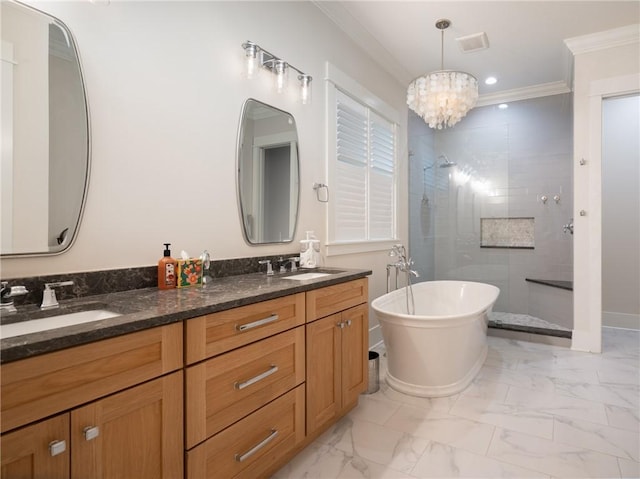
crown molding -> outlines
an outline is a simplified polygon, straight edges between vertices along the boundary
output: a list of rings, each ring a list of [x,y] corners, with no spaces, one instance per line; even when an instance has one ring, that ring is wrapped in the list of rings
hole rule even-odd
[[[640,42],[640,24],[633,24],[622,27],[601,32],[565,39],[564,42],[572,53],[576,55],[616,47]]]
[[[485,106],[497,104],[555,95],[569,93],[571,89],[565,81],[558,81],[522,88],[502,91],[493,94],[481,95],[478,100],[476,106]]]
[[[311,0],[311,3],[317,7],[321,12],[358,46],[376,63],[384,70],[390,74],[404,88],[410,81],[411,76],[406,70],[371,33],[363,27],[359,21],[339,2]]]

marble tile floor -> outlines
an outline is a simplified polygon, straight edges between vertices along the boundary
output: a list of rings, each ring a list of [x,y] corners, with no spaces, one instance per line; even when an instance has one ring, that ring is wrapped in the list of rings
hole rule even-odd
[[[451,397],[433,399],[412,397],[394,391],[381,379],[378,393],[361,396],[359,406],[314,442],[274,475],[274,479],[296,478],[340,479],[353,478],[386,479],[434,478],[639,478],[640,472],[640,335],[638,331],[603,328],[603,354],[583,353],[556,346],[489,336],[489,356],[475,380],[465,391]],[[381,355],[381,378],[386,370],[386,359]]]

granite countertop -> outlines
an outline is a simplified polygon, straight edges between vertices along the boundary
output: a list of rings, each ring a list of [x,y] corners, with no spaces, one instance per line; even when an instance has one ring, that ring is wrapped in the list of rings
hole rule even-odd
[[[167,290],[150,288],[84,297],[60,302],[60,308],[51,311],[42,311],[36,306],[18,306],[18,313],[3,316],[2,324],[94,309],[107,309],[122,315],[117,317],[25,335],[0,339],[0,363],[5,363],[158,326],[174,323],[203,315],[336,284],[368,276],[373,272],[369,270],[323,268],[319,270],[301,270],[295,273],[285,273],[268,276],[264,273],[257,273],[217,278],[204,286]],[[333,272],[328,276],[307,280],[288,280],[284,277],[315,271]]]

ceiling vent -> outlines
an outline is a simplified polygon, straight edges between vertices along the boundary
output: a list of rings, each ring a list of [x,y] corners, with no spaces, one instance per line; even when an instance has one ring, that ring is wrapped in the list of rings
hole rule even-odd
[[[460,48],[463,53],[469,53],[489,48],[489,41],[487,36],[485,32],[475,33],[471,35],[455,38]]]

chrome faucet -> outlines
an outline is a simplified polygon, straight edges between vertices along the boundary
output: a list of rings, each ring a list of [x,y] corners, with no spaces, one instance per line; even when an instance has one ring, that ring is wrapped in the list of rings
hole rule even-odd
[[[262,264],[266,264],[267,266],[267,270],[266,274],[269,276],[275,275],[272,267],[271,260],[260,260],[258,263],[262,265]]]
[[[296,272],[298,268],[296,264],[300,261],[300,257],[292,257],[287,259],[289,260],[291,264],[291,268],[290,271],[292,272]]]
[[[407,253],[405,247],[401,244],[395,244],[389,254],[389,256],[399,258],[397,262],[390,265],[391,267],[395,267],[400,271],[407,273],[415,277],[419,277],[419,273],[410,267],[414,265],[414,261],[409,257],[407,257]]]
[[[410,276],[419,277],[419,273],[411,268],[415,262],[408,256],[405,247],[401,244],[394,245],[389,253],[389,256],[394,257],[399,257],[397,262],[387,265],[387,293],[390,289],[390,269],[395,267],[396,273],[395,272],[396,290],[398,286],[398,271],[404,272],[406,275],[406,302],[407,314],[411,315],[415,314],[415,304]]]
[[[59,304],[56,297],[55,289],[54,288],[58,287],[74,285],[73,281],[65,281],[59,282],[45,283],[45,288],[43,292],[43,297],[41,307],[42,311],[43,310],[58,308]]]
[[[0,311],[11,313],[18,312],[14,304],[14,297],[26,295],[29,291],[23,286],[17,286],[9,287],[7,281],[1,282],[0,297]]]
[[[568,224],[563,225],[563,232],[566,233],[570,233],[572,236],[574,227],[573,222],[573,218],[571,218]]]

